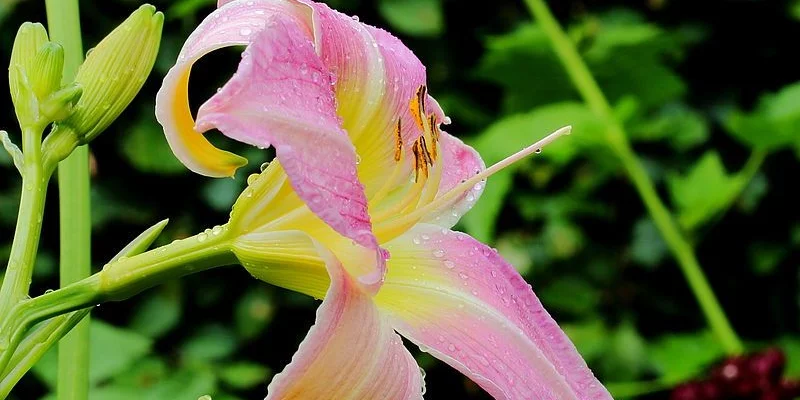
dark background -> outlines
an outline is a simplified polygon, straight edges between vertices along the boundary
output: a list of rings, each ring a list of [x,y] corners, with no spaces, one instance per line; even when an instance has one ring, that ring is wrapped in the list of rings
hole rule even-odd
[[[493,245],[517,267],[572,338],[595,372],[617,397],[644,395],[665,399],[665,388],[699,375],[724,353],[707,329],[695,299],[622,169],[602,142],[603,129],[585,107],[522,1],[471,2],[452,0],[332,0],[330,6],[397,34],[428,67],[429,87],[454,122],[447,130],[474,145],[491,164],[560,125],[574,124],[576,133],[509,173],[490,180],[484,198],[458,227]],[[623,123],[637,152],[692,243],[712,285],[736,331],[753,351],[771,344],[781,346],[790,358],[788,376],[800,375],[800,345],[797,247],[800,243],[797,188],[800,133],[800,90],[792,85],[800,78],[800,1],[733,0],[725,1],[561,1],[549,4],[576,43]],[[93,314],[93,331],[92,399],[193,399],[208,393],[215,399],[263,398],[269,378],[287,363],[314,320],[315,300],[255,281],[241,267],[227,267],[166,284],[122,303],[102,304]],[[108,130],[92,143],[93,259],[97,269],[142,230],[161,219],[171,218],[159,244],[225,222],[232,202],[244,185],[244,177],[272,156],[270,152],[229,144],[252,162],[236,179],[213,180],[190,173],[173,158],[153,115],[154,95],[187,35],[214,8],[211,0],[153,1],[166,16],[162,47],[153,73],[134,102]],[[137,0],[81,1],[85,49],[90,48],[142,3]],[[479,388],[448,367],[422,353],[417,358],[427,374],[427,398],[488,398]],[[238,49],[215,52],[194,66],[191,85],[194,108],[205,100],[235,71]],[[52,185],[32,295],[57,286],[57,190]],[[0,64],[7,65],[15,30],[24,21],[45,21],[44,2],[0,0]],[[0,156],[0,260],[7,258],[18,204],[19,179],[5,154]],[[13,398],[32,399],[48,395],[54,385],[55,359],[51,353],[18,385]],[[753,176],[738,175],[753,150],[778,133],[789,138],[770,147],[765,161]],[[19,137],[10,96],[0,97],[0,127]],[[743,191],[734,188],[736,179],[744,179]],[[0,92],[9,93],[4,80]]]

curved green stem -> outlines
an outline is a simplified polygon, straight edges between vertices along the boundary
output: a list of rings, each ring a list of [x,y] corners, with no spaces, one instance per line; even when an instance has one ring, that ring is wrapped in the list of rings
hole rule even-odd
[[[698,262],[691,245],[681,232],[672,216],[656,192],[655,186],[638,159],[629,142],[623,127],[614,117],[611,106],[574,45],[556,20],[543,0],[525,0],[529,9],[551,41],[552,46],[578,90],[591,110],[607,124],[606,139],[620,161],[680,267],[711,328],[729,354],[742,353],[743,346],[728,320],[706,278]]]
[[[90,309],[86,308],[69,314],[60,315],[49,320],[37,327],[23,340],[11,358],[9,366],[0,377],[0,398],[5,398],[22,377],[47,351],[88,314]]]
[[[47,185],[50,175],[45,173],[42,164],[42,157],[40,143],[43,127],[25,127],[23,131],[23,141],[24,167],[21,172],[22,176],[22,187],[17,222],[7,268],[0,290],[0,321],[8,314],[14,305],[25,298],[28,294],[37,253],[44,209]]]
[[[230,235],[226,226],[209,232],[204,232],[186,239],[175,241],[169,244],[132,257],[122,257],[106,265],[102,271],[57,290],[17,304],[2,322],[3,329],[0,333],[0,370],[5,370],[13,354],[22,340],[26,331],[35,324],[49,318],[104,302],[124,300],[149,288],[169,280],[216,267],[236,263],[236,259],[230,249]]]

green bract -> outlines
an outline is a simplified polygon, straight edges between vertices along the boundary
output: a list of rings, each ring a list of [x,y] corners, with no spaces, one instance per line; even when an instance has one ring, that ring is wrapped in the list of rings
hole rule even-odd
[[[38,54],[41,47],[49,43],[46,29],[40,24],[26,22],[20,26],[14,42],[9,65],[9,87],[16,114],[21,126],[30,126],[38,120],[38,100],[34,92],[34,87],[43,88],[48,85],[37,82],[31,74],[40,58],[55,58],[55,54],[48,50],[43,49],[42,54]],[[63,51],[61,55],[63,64]]]
[[[86,60],[79,69],[75,80],[83,89],[84,94],[77,103],[73,114],[61,124],[76,134],[81,144],[89,142],[113,122],[128,105],[141,88],[154,65],[159,46],[164,16],[151,5],[143,5],[138,9],[88,53]]]

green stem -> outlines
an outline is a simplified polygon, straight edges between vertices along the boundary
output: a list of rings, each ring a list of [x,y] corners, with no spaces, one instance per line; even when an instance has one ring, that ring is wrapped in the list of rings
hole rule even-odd
[[[47,351],[88,314],[90,309],[86,308],[72,313],[57,316],[43,323],[27,335],[13,354],[9,363],[10,367],[4,371],[0,379],[0,398],[5,398],[14,386],[22,377]]]
[[[24,165],[22,172],[22,187],[17,222],[7,268],[0,292],[0,321],[4,318],[14,306],[28,295],[40,237],[47,185],[50,176],[43,171],[42,162],[41,143],[42,127],[26,127],[23,131],[23,143]]]
[[[106,265],[102,271],[60,289],[17,304],[2,324],[4,328],[0,333],[0,352],[0,370],[5,370],[14,352],[18,347],[25,333],[34,324],[55,316],[82,309],[102,302],[123,300],[166,281],[219,266],[236,263],[236,259],[230,249],[230,237],[228,227],[224,227],[215,234],[205,232],[129,258],[123,257]]]
[[[60,261],[60,282],[62,287],[91,275],[91,226],[89,182],[88,148],[82,145],[76,149],[59,166]],[[88,400],[89,378],[89,318],[85,317],[62,341],[59,347],[59,360],[57,393],[60,400]],[[83,55],[78,0],[46,0],[46,5],[50,38],[64,47],[65,58],[63,82],[71,82],[82,62]]]
[[[658,195],[652,181],[641,164],[627,139],[624,129],[614,117],[611,106],[572,42],[560,26],[543,0],[525,0],[530,11],[548,36],[555,51],[568,73],[571,79],[591,110],[609,126],[606,132],[607,140],[623,166],[667,244],[677,261],[711,328],[729,354],[742,353],[743,345],[730,324],[702,270],[690,244],[682,234],[672,216]]]

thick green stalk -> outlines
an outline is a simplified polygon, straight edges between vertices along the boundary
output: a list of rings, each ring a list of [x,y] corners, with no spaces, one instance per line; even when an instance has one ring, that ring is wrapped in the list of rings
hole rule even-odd
[[[43,127],[23,127],[23,138],[24,167],[21,171],[22,177],[22,186],[20,204],[15,232],[6,272],[0,292],[0,321],[4,318],[15,304],[27,296],[30,284],[40,237],[46,192],[49,176],[43,169],[40,143]]]
[[[704,274],[689,242],[682,234],[671,214],[658,195],[653,183],[631,147],[623,127],[614,117],[611,106],[574,45],[556,20],[543,0],[525,0],[529,9],[549,38],[555,52],[560,59],[571,79],[591,110],[607,124],[606,136],[610,146],[618,157],[654,221],[662,236],[676,259],[712,330],[730,355],[742,352],[743,345],[730,324]]]
[[[9,362],[23,338],[26,331],[40,321],[107,301],[120,301],[166,281],[219,266],[233,264],[237,261],[230,248],[230,231],[225,227],[219,227],[147,252],[129,257],[122,257],[106,265],[102,271],[57,290],[17,304],[2,323],[3,329],[0,333],[0,343],[6,344],[0,351],[0,370],[7,370]]]
[[[60,282],[62,287],[91,275],[91,241],[88,148],[84,145],[74,150],[70,156],[60,163],[58,173],[59,191],[60,241]],[[87,315],[59,344],[59,367],[57,391],[59,400],[88,400],[89,379],[89,319]],[[64,47],[65,57],[63,81],[71,83],[82,61],[83,55],[78,4],[78,0],[46,0],[49,33],[52,41],[60,43]]]
[[[21,378],[46,352],[88,314],[90,308],[81,310],[55,317],[43,323],[28,334],[13,354],[9,364],[10,368],[3,372],[0,382],[0,399],[6,397]]]

